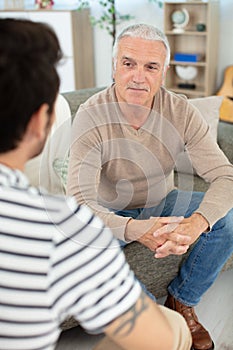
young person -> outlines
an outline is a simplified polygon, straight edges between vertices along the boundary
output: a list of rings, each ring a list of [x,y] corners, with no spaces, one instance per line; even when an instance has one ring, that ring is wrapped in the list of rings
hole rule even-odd
[[[92,333],[105,332],[113,342],[124,349],[177,349],[190,349],[191,339],[188,328],[179,314],[158,306],[145,295],[126,262],[118,243],[110,231],[87,207],[78,205],[74,198],[66,198],[53,196],[31,186],[23,172],[26,162],[41,152],[55,117],[54,106],[59,87],[59,78],[55,68],[61,57],[61,50],[55,33],[46,25],[25,20],[7,19],[0,19],[0,122],[0,242],[1,252],[0,259],[1,273],[0,296],[1,303],[0,322],[0,350],[25,350],[54,349],[60,333],[59,325],[68,316],[74,316],[87,331]]]

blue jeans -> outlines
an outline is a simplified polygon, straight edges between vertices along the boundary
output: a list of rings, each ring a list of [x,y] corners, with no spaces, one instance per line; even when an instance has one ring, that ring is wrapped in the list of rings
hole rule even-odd
[[[216,222],[211,231],[207,233],[202,233],[200,237],[194,245],[186,260],[184,261],[176,278],[169,284],[168,289],[169,293],[182,303],[188,306],[195,306],[203,295],[213,283],[227,260],[233,252],[233,209],[231,209],[226,216]],[[116,211],[117,215],[132,217],[135,219],[148,219],[152,216],[156,217],[161,216],[180,216],[189,217],[198,207],[203,198],[204,193],[200,192],[190,192],[174,190],[167,195],[167,196],[158,206],[150,208],[141,208],[130,210]]]

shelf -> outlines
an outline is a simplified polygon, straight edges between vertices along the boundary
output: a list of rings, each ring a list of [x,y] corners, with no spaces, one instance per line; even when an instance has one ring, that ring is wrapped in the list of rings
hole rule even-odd
[[[184,36],[205,36],[209,33],[207,31],[203,31],[203,32],[192,30],[194,31],[188,30],[190,31],[185,31],[182,33],[176,33],[171,30],[165,31],[165,34],[168,35]]]
[[[174,87],[170,87],[169,90],[173,90],[172,91],[177,93],[179,94],[183,94],[188,96],[191,95],[197,97],[204,96],[206,95],[204,90],[203,88],[189,89],[182,89],[175,86]]]
[[[175,5],[199,5],[208,4],[208,0],[204,1],[200,0],[194,1],[196,0],[192,1],[188,0],[184,1],[176,1],[172,0],[174,1],[165,1],[166,4]]]
[[[170,63],[170,65],[176,65],[191,66],[189,65],[200,67],[204,67],[208,64],[205,62],[191,62],[177,61],[171,60]]]
[[[218,36],[219,32],[218,28],[219,10],[219,0],[199,1],[190,1],[164,1],[164,31],[169,41],[171,54],[170,68],[167,73],[165,84],[166,88],[175,92],[195,97],[213,95],[216,89],[215,85],[216,81],[217,62],[218,52]],[[183,81],[178,73],[176,68],[178,65],[183,67],[192,66],[197,68],[197,75],[188,83],[196,85],[196,89],[177,88]],[[182,10],[183,9],[187,9],[189,16],[189,21],[183,32],[178,33],[173,30],[174,26],[172,22],[172,15],[174,11]],[[174,60],[176,53],[193,54],[198,54],[200,61],[195,62],[181,61]],[[198,31],[197,29],[199,24],[203,24],[204,31]]]

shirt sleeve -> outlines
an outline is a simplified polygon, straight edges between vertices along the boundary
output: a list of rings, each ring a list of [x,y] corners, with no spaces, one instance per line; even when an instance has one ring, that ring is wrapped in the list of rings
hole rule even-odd
[[[113,236],[110,229],[106,228],[101,220],[93,214],[89,208],[85,206],[76,207],[71,198],[68,205],[69,209],[73,214],[62,219],[62,223],[57,226],[54,250],[51,269],[52,273],[50,296],[54,299],[54,309],[60,320],[64,320],[67,316],[74,316],[87,331],[93,333],[97,333],[102,332],[105,327],[135,304],[141,292],[141,288],[139,283],[136,279],[127,262],[118,242]]]

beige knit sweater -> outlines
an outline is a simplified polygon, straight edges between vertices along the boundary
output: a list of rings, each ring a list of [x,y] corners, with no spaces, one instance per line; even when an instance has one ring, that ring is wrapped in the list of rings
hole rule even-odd
[[[174,187],[173,172],[177,158],[185,148],[188,160],[192,164],[198,174],[211,184],[200,206],[196,211],[204,216],[209,223],[210,227],[233,207],[233,168],[210,134],[208,126],[198,110],[189,103],[187,99],[172,93],[162,87],[155,97],[153,107],[144,125],[138,131],[130,125],[122,114],[120,107],[116,100],[114,85],[93,96],[79,108],[73,124],[72,137],[67,188],[68,194],[75,196],[79,203],[85,203],[93,209],[113,231],[118,238],[124,240],[125,227],[129,219],[115,215],[111,210],[150,207],[156,206]],[[190,191],[194,190],[190,186]]]

